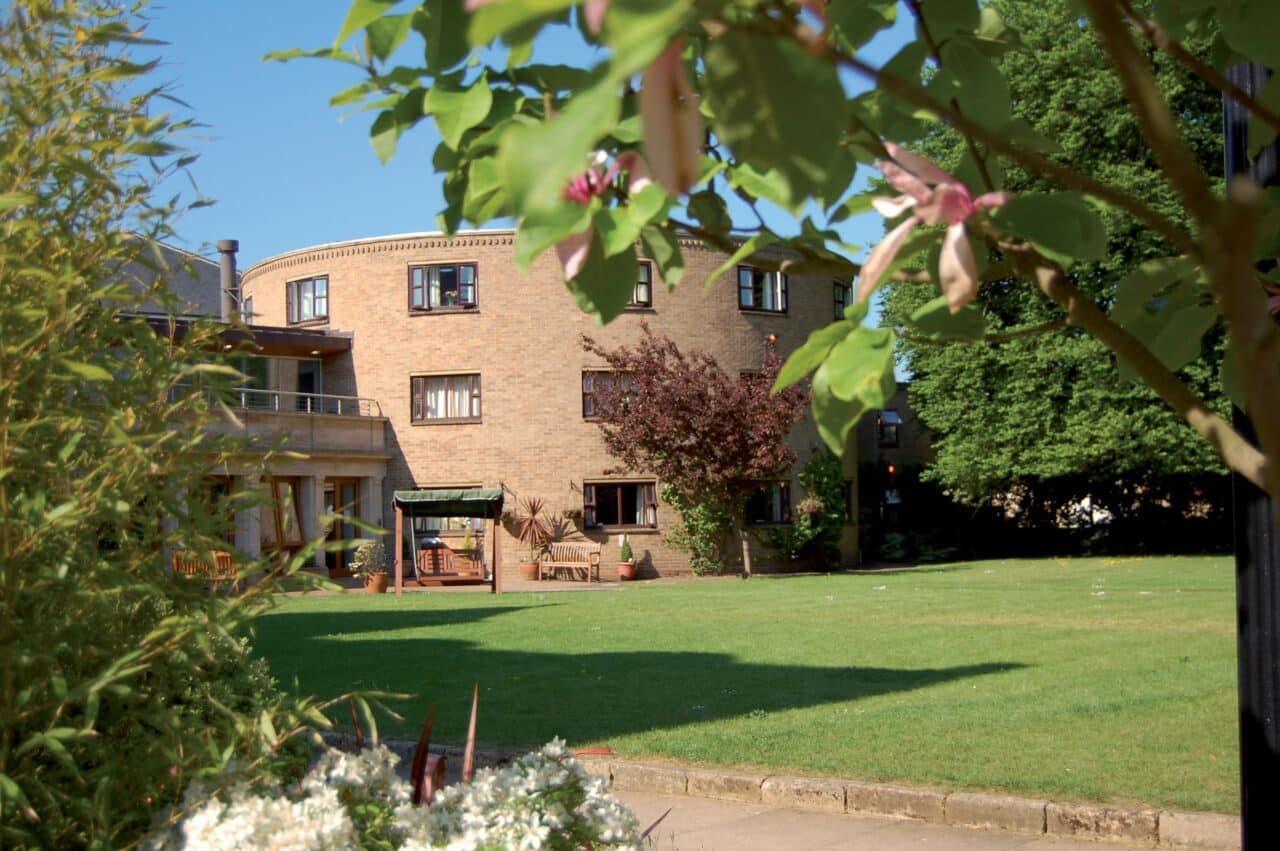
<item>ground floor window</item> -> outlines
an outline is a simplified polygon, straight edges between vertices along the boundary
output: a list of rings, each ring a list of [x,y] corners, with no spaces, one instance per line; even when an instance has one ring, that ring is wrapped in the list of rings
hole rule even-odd
[[[764,483],[750,495],[745,512],[745,519],[748,524],[775,524],[792,522],[790,486],[787,482]]]
[[[278,477],[270,480],[271,503],[261,522],[261,542],[263,547],[268,549],[301,547],[303,543],[303,528],[301,514],[300,481],[297,477]]]
[[[656,527],[656,485],[652,482],[596,482],[583,485],[584,507],[584,526],[589,527],[627,526],[632,527]]]

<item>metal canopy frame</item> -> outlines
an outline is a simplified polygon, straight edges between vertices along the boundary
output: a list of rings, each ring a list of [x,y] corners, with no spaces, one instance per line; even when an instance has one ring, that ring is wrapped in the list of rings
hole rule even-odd
[[[393,497],[395,516],[395,535],[397,543],[395,558],[395,592],[398,597],[403,593],[404,516],[407,510],[410,517],[472,517],[492,521],[492,533],[491,593],[501,593],[498,537],[498,522],[502,514],[504,499],[503,489],[471,488],[467,489],[419,489],[395,491]]]

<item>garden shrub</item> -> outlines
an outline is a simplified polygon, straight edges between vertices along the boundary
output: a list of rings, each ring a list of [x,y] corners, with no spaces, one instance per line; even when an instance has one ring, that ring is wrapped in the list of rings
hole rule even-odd
[[[163,112],[163,91],[145,84],[150,64],[131,57],[146,22],[116,2],[17,0],[0,13],[0,103],[0,344],[0,847],[118,847],[132,844],[193,777],[216,777],[233,760],[253,774],[275,775],[297,766],[281,748],[310,721],[323,722],[316,706],[279,695],[261,663],[250,661],[243,640],[250,619],[265,606],[272,582],[260,581],[239,598],[207,594],[201,582],[175,582],[164,562],[173,549],[207,554],[227,547],[227,518],[259,497],[250,491],[217,496],[203,477],[240,454],[237,441],[212,436],[210,427],[239,376],[226,362],[217,329],[197,321],[176,335],[171,319],[153,326],[136,317],[144,305],[159,304],[176,314],[157,243],[172,238],[176,201],[153,202],[152,188],[185,164],[175,144],[188,123]],[[266,565],[236,555],[249,579],[268,579]]]

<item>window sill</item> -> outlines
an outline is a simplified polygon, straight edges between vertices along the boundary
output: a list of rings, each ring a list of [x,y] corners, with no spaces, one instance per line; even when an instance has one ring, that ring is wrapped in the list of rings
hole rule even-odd
[[[742,313],[758,314],[762,315],[783,317],[788,316],[788,311],[784,310],[772,310],[768,309],[742,306],[740,305],[738,309]]]
[[[621,525],[596,525],[584,527],[584,531],[592,531],[609,533],[624,532],[629,534],[634,533],[659,533],[660,530],[655,526],[651,526],[643,525],[639,526]]]
[[[441,314],[479,314],[479,309],[478,305],[443,305],[429,308],[410,308],[408,312],[410,316],[419,316]]]
[[[654,307],[650,304],[627,304],[625,310],[626,313],[655,313]]]
[[[330,319],[326,316],[311,319],[289,322],[286,327],[295,328],[303,328],[327,325]]]
[[[439,418],[441,419],[418,420],[411,420],[411,425],[415,427],[422,426],[453,425],[478,424],[482,424],[482,418]]]

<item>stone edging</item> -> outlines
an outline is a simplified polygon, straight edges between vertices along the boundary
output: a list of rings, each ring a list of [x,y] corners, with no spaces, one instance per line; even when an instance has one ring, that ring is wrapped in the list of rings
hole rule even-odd
[[[578,761],[589,774],[604,778],[612,789],[725,800],[798,810],[898,817],[971,828],[1123,842],[1151,847],[1213,851],[1237,851],[1240,847],[1240,818],[1218,814],[1126,808],[1100,804],[1059,802],[1018,797],[836,779],[788,777],[644,763],[593,756],[579,756]],[[489,764],[520,755],[520,750],[477,750],[477,764]],[[383,743],[406,760],[411,758],[415,742],[385,739]],[[462,748],[432,746],[432,750],[460,760]],[[325,740],[340,747],[351,740],[325,734]]]

